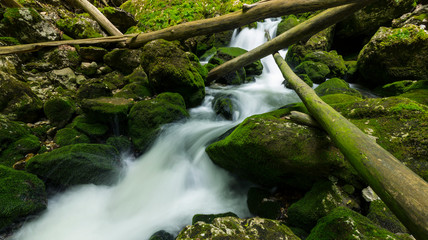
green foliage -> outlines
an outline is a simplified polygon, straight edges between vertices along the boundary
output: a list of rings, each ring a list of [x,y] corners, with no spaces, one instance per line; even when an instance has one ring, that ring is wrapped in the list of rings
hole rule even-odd
[[[157,30],[182,23],[202,19],[213,17],[236,11],[242,8],[242,3],[251,3],[258,2],[255,0],[245,0],[241,1],[231,0],[187,0],[183,1],[175,0],[165,1],[147,0],[135,1],[129,0],[120,7],[133,14],[139,22],[139,30],[144,32]],[[133,29],[134,31],[138,29]]]

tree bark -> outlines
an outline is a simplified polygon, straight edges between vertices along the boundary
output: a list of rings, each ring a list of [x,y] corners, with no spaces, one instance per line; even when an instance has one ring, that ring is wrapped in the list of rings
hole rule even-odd
[[[262,2],[249,9],[235,12],[214,18],[195,21],[181,24],[157,31],[146,33],[142,33],[127,42],[130,47],[135,48],[143,46],[147,42],[157,39],[176,40],[186,39],[191,37],[210,34],[223,31],[230,30],[261,20],[272,17],[279,17],[290,14],[302,13],[305,12],[319,10],[351,3],[361,2],[363,0],[272,0],[270,1]]]
[[[373,140],[317,96],[314,90],[301,80],[291,69],[279,54],[275,52],[274,57],[284,77],[296,92],[307,108],[312,115],[329,135],[332,140],[359,174],[374,190],[392,211],[417,239],[428,239],[428,183],[400,162],[394,156],[374,142]]]
[[[115,36],[123,36],[123,35],[106,17],[94,6],[89,2],[86,0],[71,0],[78,4],[81,7],[93,17],[110,35]]]
[[[373,0],[360,0],[359,2],[333,8],[326,10],[312,18],[294,27],[258,47],[223,64],[218,66],[210,71],[207,78],[207,82],[211,82],[230,72],[234,71],[266,56],[285,48],[298,41],[304,39],[306,39],[320,31],[340,21],[359,9],[363,7],[368,3],[375,1]]]
[[[22,8],[23,6],[19,3],[14,0],[0,0],[0,4],[5,7],[8,8]]]

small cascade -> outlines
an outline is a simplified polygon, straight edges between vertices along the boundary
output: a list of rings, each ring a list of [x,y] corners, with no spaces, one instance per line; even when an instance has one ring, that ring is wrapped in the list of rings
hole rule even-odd
[[[102,186],[86,185],[73,188],[51,199],[47,211],[34,221],[26,224],[12,239],[21,240],[118,240],[136,240],[147,239],[155,232],[161,230],[176,234],[186,225],[191,224],[192,215],[199,213],[213,214],[231,211],[242,217],[248,217],[249,213],[246,204],[246,195],[249,185],[239,181],[224,170],[213,164],[205,152],[206,146],[216,138],[249,116],[269,111],[289,103],[298,101],[298,97],[291,91],[281,85],[283,78],[272,57],[270,56],[261,60],[264,67],[263,74],[256,78],[256,82],[237,86],[231,86],[213,89],[207,88],[207,95],[202,105],[190,110],[190,119],[164,126],[163,130],[149,151],[134,161],[129,161],[122,180],[114,186]],[[268,19],[255,29],[246,28],[235,32],[231,45],[249,50],[265,42],[265,29],[269,30],[273,36],[279,19]],[[216,116],[211,107],[215,94],[227,94],[233,96],[236,113],[233,121],[227,121]]]

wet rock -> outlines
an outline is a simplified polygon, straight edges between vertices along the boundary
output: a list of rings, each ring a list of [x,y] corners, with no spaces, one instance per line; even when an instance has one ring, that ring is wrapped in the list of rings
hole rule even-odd
[[[224,217],[238,217],[237,215],[231,212],[226,212],[228,213],[212,214],[197,214],[193,216],[192,221],[192,225],[193,225],[198,222],[200,222],[200,221],[208,224],[212,224],[215,218]]]
[[[77,97],[80,99],[90,99],[102,97],[110,97],[113,95],[112,90],[115,89],[115,86],[99,79],[93,79],[85,82],[80,86],[77,92]]]
[[[0,71],[0,113],[7,115],[10,119],[15,120],[27,122],[35,121],[39,117],[42,112],[43,103],[42,102],[26,83],[19,81],[11,75]]]
[[[188,116],[183,98],[178,93],[161,93],[156,98],[149,100],[144,100],[137,103],[131,108],[128,118],[128,125],[129,129],[128,131],[132,141],[137,150],[141,151],[145,150],[154,139],[160,130],[160,127],[164,124],[179,120]]]
[[[69,126],[69,127],[74,128],[92,138],[96,138],[103,137],[106,135],[109,130],[108,126],[99,122],[98,119],[91,119],[84,115],[78,115],[73,121]]]
[[[315,226],[317,222],[320,218],[325,216],[331,211],[337,207],[342,206],[346,206],[346,204],[349,199],[343,191],[335,184],[329,181],[321,181],[323,182],[318,182],[312,187],[310,191],[306,193],[304,197],[298,201],[292,204],[288,209],[287,213],[288,217],[288,221],[290,225],[298,227],[303,229],[309,231]]]
[[[149,239],[150,240],[173,240],[175,239],[173,235],[163,230],[162,230],[160,231],[159,231],[153,234]]]
[[[278,221],[259,218],[240,219],[235,217],[223,217],[214,219],[213,223],[209,224],[202,222],[198,222],[194,225],[188,226],[178,234],[177,240],[186,239],[211,239],[215,240],[226,239],[249,239],[260,240],[264,239],[279,240],[295,240],[299,239],[289,228]]]
[[[29,172],[37,175],[44,180],[54,184],[67,187],[75,185],[92,183],[97,185],[110,184],[116,181],[120,168],[120,156],[117,150],[113,147],[109,145],[97,144],[73,144],[56,149],[50,152],[38,155],[34,157],[27,162],[26,169]]]
[[[330,71],[331,72],[326,75],[326,77],[342,77],[346,74],[347,70],[345,63],[341,55],[338,55],[336,51],[335,52],[334,50],[329,52],[325,51],[318,51],[312,52],[306,55],[303,59],[303,61],[308,61],[319,62],[324,64],[327,65]]]
[[[301,21],[294,15],[289,15],[281,21],[278,25],[276,34],[277,36],[292,28],[293,27],[298,25]]]
[[[362,195],[363,197],[367,202],[371,202],[376,200],[380,200],[379,196],[375,193],[373,189],[369,186],[369,187],[363,189],[362,191]]]
[[[110,137],[106,140],[106,144],[110,145],[116,148],[120,153],[124,153],[129,152],[132,148],[132,143],[129,139],[128,137],[124,136],[112,136],[114,137]]]
[[[3,36],[16,37],[22,43],[30,43],[50,41],[56,41],[61,39],[61,33],[59,29],[55,27],[52,23],[44,19],[35,9],[31,8],[6,8],[6,9],[0,22],[0,35]]]
[[[44,107],[44,112],[47,117],[53,126],[60,127],[60,128],[66,125],[70,120],[75,111],[75,106],[73,102],[67,99],[58,98],[54,98],[45,102]]]
[[[299,74],[307,74],[307,75],[312,82],[317,83],[321,83],[325,81],[326,77],[330,72],[329,68],[326,64],[319,62],[308,61],[304,61],[295,68],[295,72]]]
[[[121,72],[125,74],[131,74],[135,68],[137,68],[141,63],[141,58],[142,54],[141,50],[131,49],[114,49],[114,50],[105,55],[104,56],[104,61],[107,65],[113,69],[116,69]]]
[[[193,52],[199,57],[203,55],[204,53],[213,48],[217,48],[221,47],[228,46],[233,34],[233,30],[230,30],[209,35],[199,36],[186,40],[186,45],[188,45],[192,51]]]
[[[399,81],[388,84],[385,85],[376,89],[376,93],[384,97],[389,96],[397,96],[401,94],[415,90],[424,89],[428,89],[428,80],[423,80],[419,81],[413,80],[402,80],[404,81]]]
[[[357,90],[350,88],[349,84],[343,80],[338,78],[332,78],[323,83],[322,83],[316,88],[315,89],[316,94],[319,96],[324,96],[330,94],[346,94],[358,97],[362,97],[361,93]]]
[[[82,62],[80,66],[80,71],[87,76],[94,76],[96,73],[97,75],[98,65],[96,62]]]
[[[142,100],[153,95],[149,84],[148,77],[143,68],[139,66],[130,74],[123,78],[123,82],[128,84],[122,88],[113,95],[116,97],[131,99],[138,101]]]
[[[118,30],[124,33],[132,26],[136,26],[138,22],[134,17],[133,15],[120,8],[116,7],[116,8],[111,7],[107,7],[102,9],[101,8],[101,12],[110,20],[110,22],[118,28]]]
[[[100,47],[90,46],[88,47],[80,47],[79,49],[79,53],[82,59],[82,60],[91,62],[93,61],[98,62],[102,62],[104,57],[108,52],[106,49]]]
[[[371,220],[374,224],[378,226],[386,229],[394,233],[403,233],[408,232],[404,225],[400,222],[397,218],[385,204],[381,199],[373,201],[370,204],[369,211],[367,215],[367,218]]]
[[[89,143],[91,142],[89,138],[89,137],[84,134],[73,128],[65,128],[58,130],[53,141],[61,147],[74,144],[85,143]]]
[[[428,61],[428,32],[415,25],[408,25],[401,28],[387,28],[383,27],[379,29],[369,42],[361,51],[358,57],[358,68],[362,78],[360,83],[369,86],[378,86],[402,80],[424,80],[428,79],[428,68],[426,64]]]
[[[201,103],[205,96],[205,89],[204,80],[200,73],[203,73],[203,69],[193,54],[187,53],[180,49],[176,43],[170,42],[163,40],[155,40],[150,42],[143,47],[142,61],[142,65],[148,76],[150,85],[156,93],[167,92],[176,92],[183,96],[187,107],[194,107]]]
[[[45,187],[42,181],[32,174],[22,171],[18,171],[8,167],[0,165],[0,200],[2,204],[0,206],[0,233],[14,222],[33,214],[36,214],[46,208],[47,202]]]
[[[213,101],[212,106],[216,114],[220,115],[221,116],[225,119],[228,120],[232,120],[234,111],[233,101],[231,98],[231,96],[225,95],[219,95],[221,96],[216,96]]]
[[[112,98],[103,97],[99,98],[91,99],[86,99],[81,102],[81,108],[88,118],[92,119],[99,122],[118,126],[122,125],[126,121],[129,110],[134,102],[130,100],[122,98]]]
[[[328,215],[319,220],[315,228],[314,227],[306,240],[331,239],[384,239],[413,239],[409,236],[402,236],[396,235],[388,231],[373,224],[370,220],[356,212],[343,207],[338,207],[330,212]]]
[[[397,28],[404,27],[405,25],[412,24],[420,27],[425,30],[428,25],[428,5],[424,5],[418,4],[415,8],[412,13],[407,13],[403,15],[399,18],[393,20],[392,25],[392,27]]]
[[[339,175],[346,167],[342,155],[331,143],[325,134],[319,129],[297,124],[286,118],[291,109],[286,108],[264,114],[252,116],[245,120],[225,138],[208,146],[206,151],[213,162],[222,167],[234,173],[258,183],[269,186],[286,185],[303,189],[310,187],[314,180],[320,177],[325,176],[332,172]]]

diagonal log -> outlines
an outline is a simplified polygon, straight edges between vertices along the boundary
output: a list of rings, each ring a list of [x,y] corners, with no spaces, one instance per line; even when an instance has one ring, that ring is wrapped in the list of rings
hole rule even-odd
[[[428,239],[428,183],[408,168],[387,151],[380,146],[353,124],[318,97],[313,89],[301,80],[292,70],[281,56],[275,52],[274,58],[284,77],[296,92],[311,114],[328,134],[332,140],[359,174],[374,190],[399,219],[409,230],[416,238],[421,240]]]
[[[264,19],[274,17],[279,17],[290,14],[293,14],[319,10],[351,3],[361,2],[363,0],[272,0],[264,2],[259,2],[250,8],[213,18],[184,23],[157,31],[140,34],[126,42],[132,48],[142,47],[147,42],[157,39],[174,40],[179,40],[186,39],[191,37],[210,34],[223,31],[230,30]]]
[[[329,9],[288,30],[280,35],[256,48],[225,63],[216,67],[210,71],[207,77],[207,82],[211,82],[230,72],[234,71],[251,63],[282,49],[286,48],[300,40],[307,39],[318,32],[342,20],[354,12],[360,9],[369,3],[375,0],[361,0],[356,3],[354,3]]]
[[[21,4],[14,0],[0,0],[0,5],[1,5],[8,8],[19,8],[24,7]]]

